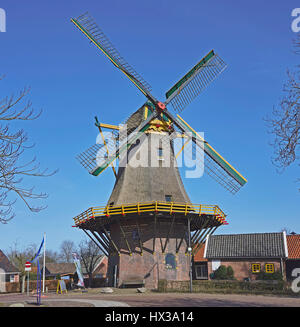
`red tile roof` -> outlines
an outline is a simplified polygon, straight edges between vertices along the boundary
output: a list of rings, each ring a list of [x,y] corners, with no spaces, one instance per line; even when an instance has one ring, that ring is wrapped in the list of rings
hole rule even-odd
[[[287,239],[288,255],[288,259],[300,259],[300,234],[296,234],[298,235],[287,235]]]
[[[200,249],[198,251],[194,256],[194,262],[198,262],[209,261],[205,258],[204,257],[205,243],[202,243],[202,245]]]

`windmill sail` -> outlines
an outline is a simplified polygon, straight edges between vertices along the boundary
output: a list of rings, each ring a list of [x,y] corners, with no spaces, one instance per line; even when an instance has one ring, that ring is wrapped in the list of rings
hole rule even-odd
[[[84,167],[88,170],[91,175],[97,176],[100,174],[108,167],[121,155],[128,150],[129,147],[140,137],[140,133],[142,133],[148,129],[149,125],[148,123],[154,119],[158,113],[154,112],[144,120],[132,131],[129,134],[125,133],[120,133],[118,141],[114,138],[108,141],[105,146],[102,144],[96,144],[91,147],[76,157]]]
[[[86,13],[75,19],[71,19],[71,22],[95,45],[108,57],[110,61],[126,75],[138,88],[143,94],[154,101],[157,100],[150,94],[151,90],[151,86],[132,68],[120,54],[112,44],[107,37],[89,14]]]
[[[175,111],[180,113],[184,108],[194,100],[218,75],[224,71],[227,66],[225,62],[212,50],[202,59],[181,79],[165,94],[167,99],[165,102],[166,106],[169,102]]]
[[[195,130],[178,115],[177,114],[177,118],[173,117],[167,110],[163,112],[173,121],[173,122],[179,129],[180,131],[185,133],[192,140],[191,144],[194,144],[194,149],[199,153],[204,152],[205,155],[203,160],[201,155],[198,157],[200,161],[199,164],[203,166],[208,174],[227,190],[234,194],[243,186],[247,183],[247,180],[230,164],[211,146],[205,141],[201,137]],[[192,151],[185,151],[185,155],[192,155]]]

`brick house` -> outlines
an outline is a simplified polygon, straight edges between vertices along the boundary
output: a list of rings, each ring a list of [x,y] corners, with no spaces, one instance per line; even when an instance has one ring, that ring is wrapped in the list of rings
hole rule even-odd
[[[76,267],[74,263],[46,263],[45,276],[48,277],[56,278],[57,275],[59,275],[64,279],[74,278],[74,274],[76,273]],[[93,278],[106,278],[107,270],[107,257],[103,254],[97,261],[95,265],[95,267],[93,271]],[[88,278],[88,275],[84,266],[82,262],[81,261],[81,265],[83,276],[84,278]],[[42,267],[41,272],[43,275],[43,269]],[[36,269],[36,267],[33,267],[33,270]]]
[[[4,253],[0,250],[0,273],[5,275],[5,282],[19,282],[19,277],[20,273],[16,267],[12,264]],[[2,279],[0,279],[4,281],[4,277],[2,276],[1,275]]]
[[[74,275],[76,271],[76,268],[74,263],[46,263],[45,273],[45,277],[51,277],[55,279],[59,275],[62,279],[66,279],[73,278]],[[41,270],[41,274],[43,274],[43,267]]]
[[[237,280],[242,280],[246,279],[254,280],[259,272],[263,271],[267,273],[271,273],[279,270],[285,277],[285,262],[288,257],[287,237],[284,231],[279,233],[262,233],[244,234],[222,235],[213,235],[206,239],[206,241],[193,259],[194,265],[194,279],[210,279],[211,273],[217,269],[220,265],[231,266],[234,271],[234,275]]]
[[[92,273],[94,279],[95,278],[106,278],[107,276],[107,270],[108,260],[107,256],[103,255],[96,261],[95,267]],[[88,274],[83,264],[82,266],[82,270],[84,278],[88,278]]]
[[[296,276],[293,277],[292,274],[293,269],[298,268],[300,268],[300,234],[295,234],[297,235],[287,235],[287,239],[288,257],[286,261],[286,277],[289,281],[295,278]]]

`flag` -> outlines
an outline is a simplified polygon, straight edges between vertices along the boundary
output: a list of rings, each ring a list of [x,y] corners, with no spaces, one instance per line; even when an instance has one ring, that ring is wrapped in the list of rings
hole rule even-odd
[[[31,259],[31,262],[35,261],[36,259],[37,263],[37,304],[40,305],[41,301],[41,272],[39,263],[39,259],[38,258],[40,254],[42,248],[44,244],[44,236],[41,243],[41,244],[38,250],[33,259]]]
[[[72,253],[73,258],[77,273],[78,277],[79,281],[78,279],[78,283],[77,285],[81,287],[84,287],[84,281],[83,277],[82,272],[80,261],[80,259],[77,253],[73,252],[75,253]]]
[[[44,243],[44,236],[41,243],[41,244],[36,254],[32,260],[31,258],[31,262],[32,262],[37,259],[38,255],[39,256]]]

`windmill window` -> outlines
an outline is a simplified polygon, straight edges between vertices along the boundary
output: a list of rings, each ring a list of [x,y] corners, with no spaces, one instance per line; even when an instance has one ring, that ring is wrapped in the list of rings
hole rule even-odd
[[[158,157],[161,158],[163,157],[163,150],[164,149],[160,148],[158,150]]]
[[[176,263],[176,258],[174,254],[170,253],[168,253],[167,255],[166,253],[165,260],[165,265],[167,269],[176,269],[177,264]]]
[[[138,241],[139,239],[139,235],[137,230],[133,230],[132,233],[132,238],[134,241]]]
[[[166,202],[172,202],[172,195],[165,195],[165,198]]]

